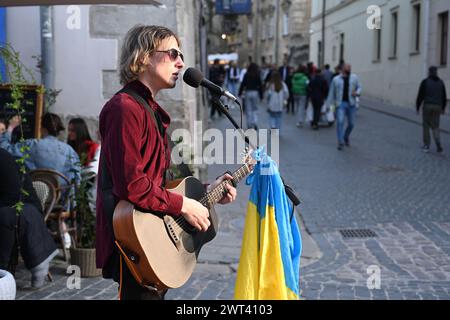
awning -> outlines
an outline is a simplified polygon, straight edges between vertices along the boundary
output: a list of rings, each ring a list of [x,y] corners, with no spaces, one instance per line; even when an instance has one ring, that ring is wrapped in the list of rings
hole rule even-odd
[[[106,4],[146,4],[159,6],[162,5],[160,2],[153,0],[0,0],[0,7],[13,6],[29,6],[52,5],[73,5]]]
[[[231,61],[233,61],[237,62],[238,60],[238,54],[236,53],[226,53],[222,54],[212,54],[208,55],[208,60],[209,64],[212,64],[215,59],[219,59],[221,64],[227,64]]]

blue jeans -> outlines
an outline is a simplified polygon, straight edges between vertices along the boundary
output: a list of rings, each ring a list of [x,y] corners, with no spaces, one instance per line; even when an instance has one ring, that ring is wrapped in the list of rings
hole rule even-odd
[[[252,128],[258,124],[258,120],[257,113],[258,107],[261,101],[260,102],[259,92],[255,90],[250,90],[245,93],[245,110],[247,121],[247,129]]]
[[[271,129],[281,129],[282,112],[275,112],[269,111],[270,115],[270,123]]]
[[[228,85],[228,89],[230,93],[237,97],[238,95],[239,83],[240,82],[236,80],[236,81],[229,80],[227,84]]]
[[[348,141],[350,135],[354,127],[354,123],[356,111],[356,106],[352,106],[347,102],[342,102],[340,106],[338,107],[336,116],[337,120],[337,136],[339,144],[344,144],[345,141]],[[345,117],[347,117],[348,124],[344,134],[344,127]]]

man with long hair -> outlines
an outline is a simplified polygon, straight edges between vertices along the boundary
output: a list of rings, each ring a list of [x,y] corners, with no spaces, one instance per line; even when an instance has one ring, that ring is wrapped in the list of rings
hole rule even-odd
[[[97,266],[103,269],[103,276],[119,282],[119,298],[125,300],[164,299],[166,290],[150,290],[137,282],[125,263],[121,268],[119,252],[114,243],[112,220],[115,205],[121,200],[125,200],[146,211],[163,213],[176,217],[182,216],[187,222],[200,232],[206,231],[210,225],[208,209],[197,201],[169,191],[164,187],[165,173],[170,164],[170,150],[167,132],[170,122],[170,115],[154,100],[160,90],[174,88],[184,66],[183,55],[180,50],[180,39],[167,27],[138,25],[128,31],[124,40],[120,60],[120,79],[124,87],[108,101],[101,111],[99,124],[102,143],[98,181],[97,204]],[[237,190],[228,183],[228,193],[218,202],[224,204],[235,200]],[[232,179],[231,175],[225,174],[209,186],[215,187],[225,179]],[[133,98],[139,96],[148,104],[153,113]],[[112,185],[106,189],[105,181],[110,181]]]

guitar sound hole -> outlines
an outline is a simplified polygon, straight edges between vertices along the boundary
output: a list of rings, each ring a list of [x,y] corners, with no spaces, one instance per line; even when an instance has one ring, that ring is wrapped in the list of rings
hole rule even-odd
[[[187,252],[192,253],[195,251],[195,242],[194,238],[191,234],[187,233],[183,233],[181,236],[181,240],[184,248]]]

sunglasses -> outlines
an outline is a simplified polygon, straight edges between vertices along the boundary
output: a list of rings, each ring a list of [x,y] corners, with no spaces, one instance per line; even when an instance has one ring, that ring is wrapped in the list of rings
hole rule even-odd
[[[179,55],[181,59],[184,63],[184,56],[181,52],[176,49],[172,48],[172,49],[162,51],[158,51],[158,50],[155,52],[160,52],[167,53],[172,61],[176,61]]]

